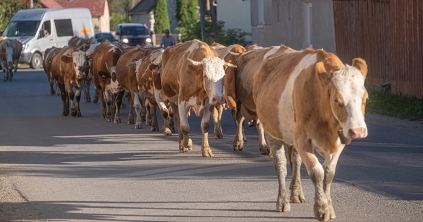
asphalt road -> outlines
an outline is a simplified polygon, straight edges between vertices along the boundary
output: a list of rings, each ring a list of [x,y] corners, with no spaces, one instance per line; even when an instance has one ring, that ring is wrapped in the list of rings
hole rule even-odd
[[[144,125],[144,129],[134,129],[133,125],[126,125],[127,109],[123,109],[121,114],[122,124],[107,122],[99,117],[99,104],[81,102],[82,118],[61,117],[61,97],[50,95],[46,76],[42,70],[19,69],[12,82],[0,82],[0,221],[20,220],[33,221],[231,221],[314,221],[313,206],[314,188],[303,166],[302,173],[303,188],[307,202],[303,204],[291,204],[291,212],[282,213],[274,212],[278,185],[271,159],[267,156],[260,155],[255,127],[245,129],[248,140],[243,152],[234,152],[232,148],[235,127],[228,111],[223,114],[224,140],[209,139],[215,158],[202,158],[200,148],[201,141],[200,118],[193,115],[189,118],[194,146],[192,151],[182,154],[178,153],[177,135],[166,137]],[[372,114],[366,114],[369,135],[366,139],[355,141],[345,149],[339,161],[332,191],[332,197],[338,221],[423,221],[423,124]],[[287,178],[289,184],[290,172]]]

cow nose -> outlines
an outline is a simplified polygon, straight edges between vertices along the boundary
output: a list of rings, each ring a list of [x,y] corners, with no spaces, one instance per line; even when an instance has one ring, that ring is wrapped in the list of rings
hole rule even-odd
[[[224,98],[220,96],[218,97],[213,97],[212,101],[212,105],[218,105],[223,104],[224,100]]]
[[[349,134],[352,140],[353,139],[361,139],[366,137],[367,135],[367,129],[365,128],[358,128],[356,129],[351,129],[349,130]]]

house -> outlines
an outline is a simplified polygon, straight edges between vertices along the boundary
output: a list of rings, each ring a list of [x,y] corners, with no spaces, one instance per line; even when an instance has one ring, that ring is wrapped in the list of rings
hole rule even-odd
[[[217,2],[217,21],[224,21],[225,23],[224,29],[240,29],[248,33],[252,33],[250,5],[250,0],[221,0]],[[245,40],[248,42],[251,41],[251,36],[245,36]]]
[[[91,12],[93,23],[95,31],[108,32],[110,31],[110,18],[111,12],[110,7],[110,0],[39,0],[39,3],[45,8],[72,8],[79,7],[88,8]]]

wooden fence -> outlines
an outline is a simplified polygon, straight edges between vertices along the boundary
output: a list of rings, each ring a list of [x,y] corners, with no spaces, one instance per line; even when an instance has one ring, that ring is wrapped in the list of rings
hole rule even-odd
[[[381,84],[390,80],[391,92],[393,93],[423,98],[423,0],[333,0],[335,28],[336,48],[337,54],[341,59],[345,63],[351,64],[352,59],[356,57],[360,57],[366,60],[369,70],[365,85],[381,90]]]

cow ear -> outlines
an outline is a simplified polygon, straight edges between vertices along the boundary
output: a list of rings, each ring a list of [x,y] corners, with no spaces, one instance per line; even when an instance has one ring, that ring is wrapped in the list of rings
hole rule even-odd
[[[99,71],[98,74],[102,79],[110,79],[111,77],[110,73],[108,72]]]
[[[63,62],[68,63],[72,62],[73,60],[71,55],[68,55],[66,54],[62,56],[61,59]]]
[[[153,73],[156,69],[157,67],[158,69],[158,65],[151,63],[148,67],[148,69],[152,71]]]
[[[323,62],[317,62],[315,66],[316,73],[321,81],[324,83],[327,83],[330,79],[330,75],[326,70],[325,66]]]
[[[366,78],[367,72],[368,72],[367,65],[365,61],[366,60],[364,60],[360,58],[354,58],[352,64],[355,68],[356,68],[362,73],[365,78]]]

